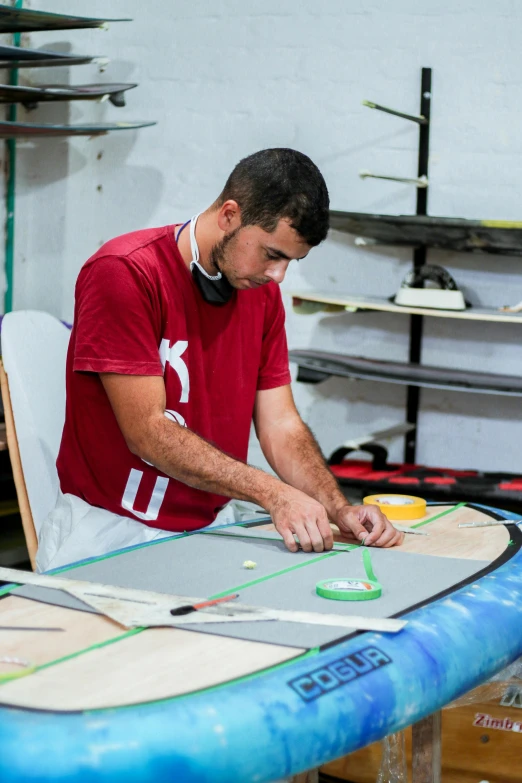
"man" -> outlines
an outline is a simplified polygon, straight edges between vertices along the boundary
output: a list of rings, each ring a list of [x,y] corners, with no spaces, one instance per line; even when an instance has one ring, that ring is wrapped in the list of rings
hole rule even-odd
[[[327,236],[329,196],[322,174],[307,156],[289,149],[269,149],[247,157],[236,166],[218,199],[203,213],[184,224],[135,232],[108,242],[85,263],[77,281],[74,323],[68,355],[66,420],[57,464],[63,496],[56,511],[44,524],[40,542],[38,567],[42,569],[171,533],[208,527],[230,498],[255,502],[267,510],[290,552],[297,550],[296,536],[304,551],[331,549],[333,542],[329,519],[345,534],[368,545],[391,546],[403,539],[376,507],[350,506],[338,488],[311,433],[298,414],[291,394],[283,307],[279,288],[291,260],[303,258]],[[245,464],[252,417],[264,455],[279,478]]]

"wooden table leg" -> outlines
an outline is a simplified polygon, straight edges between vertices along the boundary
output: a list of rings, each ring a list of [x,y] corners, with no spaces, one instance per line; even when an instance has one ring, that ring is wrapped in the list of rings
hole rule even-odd
[[[441,783],[441,712],[439,711],[418,722],[412,726],[412,783]]]

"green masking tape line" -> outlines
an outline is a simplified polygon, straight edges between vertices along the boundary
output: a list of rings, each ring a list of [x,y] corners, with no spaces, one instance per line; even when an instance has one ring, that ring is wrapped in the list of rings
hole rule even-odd
[[[135,627],[122,634],[94,644],[76,651],[69,654],[37,666],[35,670],[40,671],[53,666],[73,659],[87,653],[106,647],[124,640],[128,638],[141,633],[146,630],[146,627]]]
[[[215,532],[211,530],[206,531],[201,531],[201,534],[207,536],[214,536],[222,538],[229,538],[245,540],[262,540],[266,542],[270,542],[273,541],[277,543],[282,543],[282,538],[278,538],[261,534],[255,535],[232,533],[227,533],[226,531],[220,532]],[[358,548],[355,544],[350,544],[339,542],[334,542],[333,549],[332,551],[349,551]]]
[[[360,545],[342,543],[340,542],[334,542],[334,551],[350,551],[354,549],[358,549]]]
[[[377,579],[374,573],[372,565],[371,558],[369,550],[364,549],[362,554],[363,562],[368,580],[377,582]]]
[[[240,591],[273,578],[289,573],[303,567],[309,566],[322,560],[340,554],[340,552],[334,551],[329,551],[329,552],[318,557],[312,558],[305,561],[289,567],[266,575],[257,579],[229,588],[226,590],[208,597],[211,600],[229,595],[231,593]]]
[[[19,664],[24,666],[21,669],[13,672],[2,674],[0,672],[0,685],[11,681],[17,679],[24,677],[33,673],[37,670],[36,666],[28,664]],[[10,661],[3,661],[7,663],[10,663]]]
[[[365,549],[363,552],[363,562],[367,578],[367,580],[346,577],[332,578],[319,581],[316,586],[316,591],[319,596],[329,599],[336,600],[342,600],[359,601],[375,599],[381,596],[382,592],[382,586],[377,580],[373,569],[369,550]]]
[[[85,654],[108,646],[143,632],[147,628],[143,627],[134,628],[122,634],[78,650],[69,654],[42,664],[29,667],[20,671],[4,675],[0,675],[0,684],[6,683],[13,679],[32,674],[75,658]]]
[[[412,528],[417,528],[421,527],[441,518],[442,517],[459,510],[467,505],[467,502],[462,502],[424,521],[410,526]]]

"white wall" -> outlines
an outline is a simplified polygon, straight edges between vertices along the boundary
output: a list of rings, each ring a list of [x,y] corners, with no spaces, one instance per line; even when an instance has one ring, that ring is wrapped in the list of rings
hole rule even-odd
[[[326,176],[333,208],[388,213],[413,213],[416,193],[407,185],[357,178],[360,169],[407,176],[416,174],[417,126],[361,107],[365,98],[417,114],[421,66],[433,67],[433,86],[429,208],[430,214],[476,218],[521,219],[522,5],[513,0],[321,0],[195,0],[101,1],[32,0],[27,7],[87,15],[133,16],[134,22],[111,25],[109,31],[78,31],[24,35],[24,45],[71,47],[75,53],[107,54],[113,60],[103,75],[93,66],[20,72],[38,82],[138,81],[139,87],[128,94],[127,108],[77,103],[44,106],[29,114],[20,109],[19,119],[78,123],[87,121],[157,119],[157,127],[91,139],[61,139],[19,144],[16,227],[15,308],[42,308],[69,320],[72,316],[74,280],[84,260],[109,237],[138,228],[183,220],[211,203],[238,158],[267,146],[292,146],[310,155]],[[520,401],[516,398],[423,390],[418,459],[429,464],[522,471]],[[315,387],[294,384],[299,406],[327,454],[347,437],[402,421],[406,391],[400,387],[334,379]],[[352,238],[333,233],[327,242],[289,272],[283,291],[303,288],[388,296],[396,290],[411,261],[409,251],[356,249]],[[298,316],[292,313],[287,296],[289,346],[322,348],[400,360],[407,356],[407,317],[376,314]],[[425,319],[425,363],[520,375],[522,348],[516,326]],[[522,300],[522,260],[432,252],[429,260],[446,265],[474,304],[497,306]],[[392,455],[400,458],[401,442],[393,442]],[[259,450],[253,447],[252,460],[259,461]]]

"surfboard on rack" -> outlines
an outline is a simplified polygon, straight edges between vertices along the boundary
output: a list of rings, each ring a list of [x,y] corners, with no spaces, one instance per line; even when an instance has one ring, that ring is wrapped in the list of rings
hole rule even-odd
[[[367,245],[377,244],[413,247],[423,246],[462,252],[476,252],[518,256],[522,255],[522,222],[514,221],[480,220],[470,220],[458,218],[434,217],[411,215],[385,215],[331,210],[330,215],[330,228],[339,231],[367,239]]]
[[[0,121],[0,138],[43,138],[61,136],[92,136],[104,134],[111,131],[133,130],[152,126],[158,124],[152,121],[142,122],[115,122],[71,125],[26,123],[20,122]]]
[[[333,376],[375,381],[422,387],[512,396],[522,396],[522,377],[516,376],[499,375],[423,365],[415,365],[405,362],[388,361],[356,357],[316,350],[306,350],[294,349],[289,352],[290,360],[298,364],[298,375],[297,380],[308,383],[319,383]]]
[[[67,66],[93,63],[98,63],[105,66],[108,62],[108,59],[104,57],[98,57],[66,54],[45,50],[36,50],[13,46],[5,46],[0,46],[0,68],[13,69],[40,67]]]
[[[113,84],[109,83],[101,84],[71,85],[49,85],[45,84],[29,86],[25,85],[13,85],[0,84],[0,103],[8,104],[13,103],[19,103],[29,108],[33,108],[42,102],[72,101],[83,100],[108,100],[117,107],[125,107],[125,92],[137,86],[136,84],[122,83]]]
[[[110,22],[133,21],[130,19],[112,19],[83,17],[46,12],[20,8],[15,8],[0,3],[0,33],[18,33],[51,30],[60,30],[94,28],[104,27]]]
[[[316,312],[339,313],[344,312],[375,311],[402,314],[415,314],[430,317],[505,323],[522,323],[522,312],[511,312],[493,308],[471,307],[462,311],[397,305],[388,298],[382,297],[363,297],[340,293],[312,291],[291,292],[293,308],[299,314],[311,314]]]
[[[429,506],[425,517],[413,523],[429,535],[407,534],[400,548],[370,549],[373,569],[383,589],[381,597],[361,604],[321,598],[314,589],[321,579],[365,576],[361,548],[337,537],[336,549],[327,553],[290,553],[265,523],[181,535],[83,563],[55,575],[80,584],[92,583],[91,593],[100,596],[103,590],[139,590],[144,606],[152,590],[168,603],[168,596],[201,596],[213,601],[236,593],[241,604],[289,612],[327,613],[345,620],[356,614],[372,621],[394,618],[406,623],[399,632],[349,632],[346,628],[280,620],[207,623],[182,626],[176,609],[171,628],[126,627],[98,613],[66,591],[38,586],[0,588],[0,660],[0,703],[0,778],[3,783],[24,783],[37,772],[39,781],[96,782],[177,780],[243,783],[247,780],[270,781],[316,767],[421,719],[491,676],[522,653],[522,533],[506,512],[463,505]],[[461,523],[499,522],[489,527],[460,528]]]

